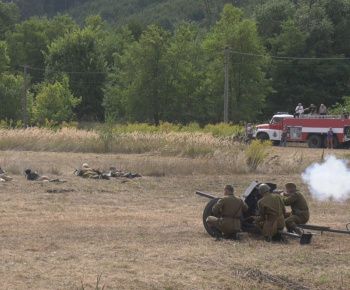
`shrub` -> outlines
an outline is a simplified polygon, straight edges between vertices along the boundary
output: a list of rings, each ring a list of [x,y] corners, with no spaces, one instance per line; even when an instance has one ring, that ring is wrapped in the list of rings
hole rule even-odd
[[[267,153],[268,148],[272,146],[272,142],[270,141],[266,141],[262,142],[259,140],[253,140],[249,146],[248,147],[246,152],[247,164],[249,167],[250,171],[256,171],[257,167],[259,166],[268,155],[268,151]]]

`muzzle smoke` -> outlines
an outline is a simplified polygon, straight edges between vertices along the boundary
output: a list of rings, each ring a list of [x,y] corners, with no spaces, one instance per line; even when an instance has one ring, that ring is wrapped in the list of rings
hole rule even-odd
[[[349,184],[350,176],[350,170],[347,166],[348,161],[344,160],[336,159],[336,157],[332,155],[326,157],[326,161],[322,164],[318,163],[315,163],[308,167],[302,174],[302,178],[308,185],[309,190],[313,198],[319,201],[324,201],[331,200],[339,202],[342,202],[350,198],[350,188]]]

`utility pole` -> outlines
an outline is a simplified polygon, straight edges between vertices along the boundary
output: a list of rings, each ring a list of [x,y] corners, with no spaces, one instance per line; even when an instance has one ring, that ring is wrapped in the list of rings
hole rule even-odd
[[[224,96],[224,123],[228,123],[228,97],[229,79],[229,48],[227,45],[225,48],[225,77]]]
[[[23,122],[25,129],[27,126],[27,65],[24,65],[24,83],[23,100]]]

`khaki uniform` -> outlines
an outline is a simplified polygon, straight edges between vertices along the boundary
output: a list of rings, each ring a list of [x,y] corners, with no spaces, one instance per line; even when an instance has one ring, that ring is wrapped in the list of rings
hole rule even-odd
[[[4,180],[5,181],[12,181],[10,180],[14,179],[6,174],[0,174],[0,179]]]
[[[306,224],[309,220],[309,210],[307,202],[303,194],[297,190],[296,190],[292,192],[291,192],[290,196],[284,196],[283,195],[282,200],[285,206],[291,206],[292,212],[285,215],[286,219],[285,221],[287,229],[289,232],[293,232],[299,223],[300,224]]]
[[[13,178],[7,175],[7,174],[0,166],[0,179],[4,181],[11,181]]]
[[[101,175],[103,173],[98,170],[93,169],[88,167],[82,167],[79,172],[78,175],[79,176],[83,177],[84,178],[93,178],[97,175]]]
[[[213,214],[221,214],[223,217],[219,218],[212,216],[207,217],[207,221],[208,225],[216,227],[219,231],[223,233],[223,235],[228,236],[241,231],[241,224],[240,219],[242,212],[248,211],[248,206],[244,201],[237,197],[232,194],[228,194],[228,195],[218,200],[218,202],[213,206],[212,210]]]
[[[260,215],[255,221],[255,225],[260,232],[266,237],[271,238],[276,235],[278,230],[282,230],[285,226],[284,216],[286,212],[285,206],[282,201],[281,197],[277,194],[270,193],[266,193],[258,202],[258,207]]]

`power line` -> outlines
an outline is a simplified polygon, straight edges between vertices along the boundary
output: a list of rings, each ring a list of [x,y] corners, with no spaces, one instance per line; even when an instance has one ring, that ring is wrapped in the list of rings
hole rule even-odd
[[[293,57],[285,56],[287,57],[277,56],[265,55],[249,53],[234,51],[231,50],[228,52],[236,54],[252,56],[261,57],[265,57],[277,59],[296,60],[350,60],[350,58],[320,58],[314,57],[316,58],[312,58],[306,57],[308,58],[298,57]]]

